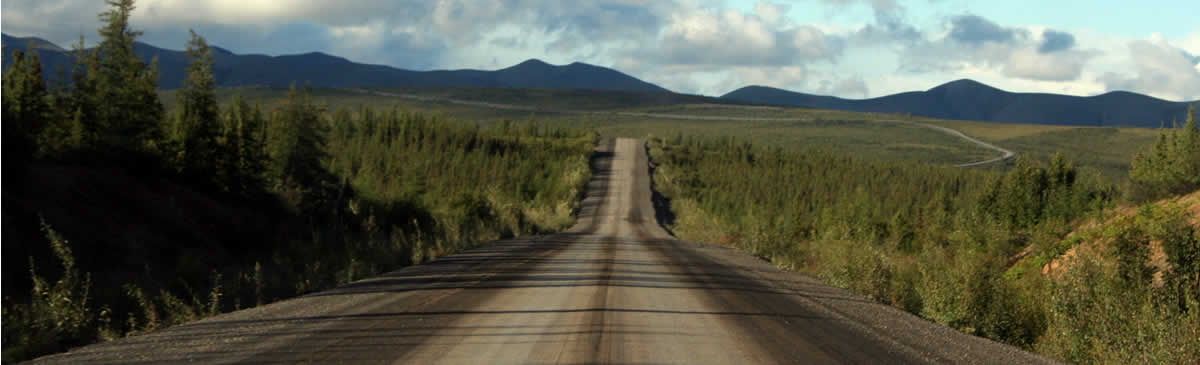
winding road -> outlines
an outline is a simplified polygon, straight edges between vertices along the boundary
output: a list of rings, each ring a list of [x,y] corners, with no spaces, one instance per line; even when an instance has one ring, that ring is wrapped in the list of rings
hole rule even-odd
[[[805,275],[779,270],[766,262],[722,246],[676,240],[656,222],[645,145],[641,140],[619,139],[598,145],[593,164],[594,173],[574,227],[560,234],[496,241],[484,247],[305,296],[222,315],[144,335],[89,346],[35,360],[40,363],[280,363],[511,364],[654,364],[983,363],[1014,364],[1050,362],[1016,348],[971,336],[823,284]]]

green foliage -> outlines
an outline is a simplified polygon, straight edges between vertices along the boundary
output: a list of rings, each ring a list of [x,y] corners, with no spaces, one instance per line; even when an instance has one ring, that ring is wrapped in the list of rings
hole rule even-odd
[[[63,268],[57,280],[48,280],[39,274],[32,264],[30,270],[33,286],[30,302],[26,305],[14,305],[12,298],[5,297],[3,337],[5,345],[3,355],[4,362],[15,362],[39,354],[60,351],[69,346],[85,343],[97,334],[95,310],[91,301],[91,276],[79,273],[69,242],[43,221],[42,227],[54,256]]]
[[[1052,281],[1048,291],[1048,329],[1036,346],[1039,351],[1063,360],[1076,363],[1187,363],[1200,357],[1200,298],[1195,290],[1197,278],[1174,264],[1193,256],[1200,236],[1186,221],[1188,215],[1178,207],[1151,205],[1141,207],[1136,215],[1119,218],[1107,224],[1098,236],[1106,245],[1096,250],[1083,250],[1073,257],[1072,267],[1061,280]],[[1168,252],[1173,269],[1161,273],[1165,276],[1161,284],[1154,283],[1146,258],[1153,242],[1160,242]]]
[[[342,109],[333,114],[334,121],[329,143],[331,157],[330,170],[346,179],[363,200],[379,202],[408,202],[407,206],[376,207],[375,216],[383,221],[408,222],[414,217],[388,217],[415,208],[427,208],[441,230],[455,241],[489,231],[500,236],[512,236],[561,229],[570,223],[570,213],[588,178],[587,160],[593,141],[591,135],[568,130],[541,127],[531,122],[520,128],[481,128],[413,114],[406,114],[394,109],[379,113],[368,108],[355,113]],[[359,216],[373,214],[362,211],[369,206],[357,208]],[[475,226],[483,222],[494,226]]]
[[[1065,220],[1079,215],[1079,212],[1094,209],[1093,203],[1099,201],[1109,201],[1114,194],[1111,188],[1100,186],[1098,176],[1093,175],[1087,181],[1092,183],[1087,186],[1076,186],[1080,179],[1080,172],[1061,154],[1055,154],[1051,159],[1048,167],[1044,167],[1034,160],[1024,157],[1019,158],[1015,167],[1011,169],[1001,178],[992,181],[984,192],[980,202],[981,208],[985,214],[1013,229],[1028,229],[1047,220]]]
[[[187,69],[187,77],[184,82],[184,89],[179,95],[181,107],[176,117],[175,135],[178,145],[178,162],[183,177],[195,180],[213,180],[217,175],[218,166],[229,157],[218,143],[222,126],[219,120],[219,111],[215,94],[216,82],[212,73],[213,61],[211,51],[205,40],[193,31],[186,52],[191,61]]]
[[[200,248],[190,241],[186,227],[164,227],[172,239],[164,243],[118,242],[119,250],[164,252],[167,256],[134,256],[148,259],[141,263],[91,266],[102,277],[138,278],[123,285],[106,281],[84,309],[100,313],[79,339],[65,342],[61,336],[41,336],[45,346],[13,345],[13,359],[24,359],[105,338],[144,333],[242,307],[327,288],[406,265],[454,253],[489,240],[557,230],[570,225],[585,183],[589,178],[588,164],[595,134],[539,126],[531,122],[510,129],[489,128],[394,110],[326,113],[310,101],[302,100],[271,113],[276,127],[266,131],[255,127],[262,119],[259,109],[240,102],[226,110],[221,144],[238,147],[223,149],[241,163],[224,165],[250,185],[268,175],[276,185],[242,193],[250,202],[232,206],[270,219],[222,228],[233,230],[228,248],[202,241]],[[6,350],[10,334],[28,330],[25,320],[7,320],[33,307],[23,299],[5,300]],[[277,125],[302,126],[287,117],[309,118],[307,126],[322,129],[307,135]],[[279,164],[264,152],[271,149],[259,140],[292,146],[273,150],[292,164]],[[213,257],[213,266],[191,264],[198,249]],[[206,191],[218,200],[230,198],[228,192]],[[322,170],[320,177],[294,166],[308,166]],[[269,165],[283,176],[264,174],[262,168]],[[191,182],[203,192],[206,182]],[[288,202],[286,210],[277,201]],[[68,222],[78,230],[79,222]]]
[[[651,141],[651,154],[658,164],[654,183],[670,198],[677,218],[673,231],[688,239],[713,241],[737,246],[785,267],[807,271],[826,281],[960,330],[1034,350],[1073,363],[1185,363],[1200,357],[1200,310],[1200,234],[1185,209],[1173,203],[1154,203],[1064,239],[1088,217],[1095,221],[1116,197],[1115,190],[1094,173],[1079,170],[1061,154],[1050,157],[1048,164],[1024,158],[1006,172],[968,171],[904,163],[865,161],[816,151],[796,152],[756,147],[730,140],[704,140],[678,137]],[[1180,131],[1165,133],[1154,157],[1139,157],[1135,170],[1159,163],[1158,181],[1183,181],[1182,173],[1162,171],[1176,169],[1191,146],[1194,124]],[[1053,259],[1066,274],[1034,274]]]
[[[1197,123],[1194,107],[1189,108],[1187,123],[1181,128],[1162,130],[1154,146],[1148,150],[1139,153],[1133,160],[1130,171],[1130,178],[1132,185],[1132,198],[1140,201],[1187,193],[1200,189],[1200,127]]]
[[[167,121],[153,85],[158,81],[154,65],[139,62],[132,52],[137,33],[128,27],[133,0],[113,0],[102,17],[101,44],[92,52],[79,43],[73,83],[47,92],[34,59],[20,56],[3,80],[5,153],[21,146],[20,158],[29,161],[29,175],[5,175],[5,237],[16,240],[30,235],[28,221],[45,211],[53,224],[84,242],[77,246],[80,263],[57,231],[44,229],[52,249],[13,246],[28,263],[5,260],[5,278],[33,277],[27,294],[4,298],[4,362],[20,361],[100,340],[151,331],[221,313],[334,286],[469,248],[490,240],[558,230],[569,226],[587,180],[596,134],[543,126],[531,121],[494,128],[389,109],[329,112],[306,91],[293,88],[284,102],[266,107],[236,97],[223,109],[217,101],[211,51],[202,37],[193,33],[187,52],[192,61],[184,89],[175,94],[177,107]],[[65,268],[53,285],[34,267],[58,260]],[[40,195],[8,190],[10,180],[39,188]]]
[[[221,185],[228,191],[236,194],[253,195],[264,189],[268,157],[266,150],[266,121],[260,105],[252,106],[239,97],[235,97],[234,102],[229,106],[223,119],[223,130],[221,142],[225,154],[222,158],[223,164],[218,175],[222,180]]]
[[[35,139],[50,117],[47,88],[42,74],[41,63],[31,41],[27,59],[22,51],[13,51],[13,64],[3,77],[2,91],[3,125],[3,151],[6,157],[4,171],[6,176],[18,180],[23,176],[34,154]]]
[[[267,150],[269,155],[268,177],[275,190],[283,192],[286,200],[295,208],[302,212],[310,212],[317,209],[318,203],[329,197],[330,192],[335,188],[336,181],[321,162],[328,156],[325,150],[327,124],[321,119],[322,110],[312,100],[308,90],[301,91],[293,86],[289,93],[288,102],[273,113],[268,128]]]
[[[651,141],[651,154],[657,164],[655,186],[671,199],[676,219],[674,231],[686,239],[730,244],[769,259],[781,266],[810,272],[830,283],[961,330],[1030,349],[1046,330],[1046,313],[1038,298],[1040,285],[1007,277],[1008,259],[1041,241],[1057,241],[1064,233],[1060,226],[1107,205],[1113,191],[1095,174],[1082,174],[1062,156],[1053,158],[1048,167],[1032,160],[1023,160],[1007,173],[942,167],[906,162],[870,161],[822,151],[797,151],[759,147],[726,139],[705,140],[682,137]]]
[[[101,148],[138,151],[156,151],[162,140],[162,124],[164,109],[157,95],[158,74],[156,61],[148,65],[139,59],[134,52],[135,40],[143,33],[130,29],[129,19],[134,9],[134,0],[106,0],[111,9],[99,15],[103,25],[99,30],[101,41],[94,51],[95,55],[83,61],[96,63],[89,66],[85,76],[95,88],[85,107],[93,109],[95,121],[100,127],[98,139]]]

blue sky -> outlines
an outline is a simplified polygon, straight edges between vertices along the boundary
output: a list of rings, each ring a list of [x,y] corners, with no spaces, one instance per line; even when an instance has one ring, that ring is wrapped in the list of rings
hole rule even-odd
[[[358,61],[412,69],[502,68],[535,57],[557,65],[578,61],[614,68],[679,92],[719,95],[745,85],[761,85],[851,98],[874,97],[904,91],[928,89],[948,81],[967,77],[1012,91],[1094,95],[1114,90],[1131,90],[1170,100],[1200,100],[1200,1],[1152,2],[1051,0],[966,1],[962,0],[800,0],[792,1],[712,0],[347,0],[322,2],[303,0],[139,0],[133,24],[146,32],[143,41],[166,48],[181,49],[191,27],[215,44],[239,53],[285,54],[322,51]],[[7,0],[2,3],[3,32],[18,36],[39,36],[65,46],[84,34],[93,39],[102,0]]]

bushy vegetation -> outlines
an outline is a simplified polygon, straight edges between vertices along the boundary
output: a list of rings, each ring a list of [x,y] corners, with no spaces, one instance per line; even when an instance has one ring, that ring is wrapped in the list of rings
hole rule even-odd
[[[1130,176],[1132,187],[1133,199],[1144,200],[1185,193],[1200,189],[1200,127],[1197,122],[1194,108],[1189,108],[1187,123],[1180,129],[1172,129],[1164,131],[1150,150],[1139,153],[1133,160]]]
[[[284,102],[266,107],[238,98],[223,107],[217,102],[211,52],[204,39],[194,34],[186,52],[193,59],[184,89],[177,93],[176,107],[167,112],[156,93],[154,65],[138,62],[131,51],[137,33],[128,28],[133,1],[121,0],[103,15],[102,43],[94,52],[77,51],[79,68],[62,87],[47,88],[36,59],[18,54],[3,80],[5,171],[3,362],[19,361],[101,340],[140,333],[322,289],[472,247],[488,240],[556,230],[568,226],[590,172],[587,163],[596,138],[593,133],[544,127],[531,122],[486,127],[391,109],[326,110],[304,90],[293,88]]]
[[[1070,269],[1051,275],[1042,292],[1049,301],[1046,305],[1047,329],[1036,345],[1038,351],[1066,361],[1078,363],[1159,363],[1172,364],[1193,362],[1200,357],[1200,280],[1196,270],[1200,248],[1200,233],[1193,224],[1186,221],[1187,213],[1175,202],[1141,206],[1135,214],[1118,216],[1101,226],[1079,232],[1070,239],[1079,243],[1070,254],[1058,259],[1069,263]],[[1153,257],[1166,254],[1165,264]]]
[[[1111,221],[1122,194],[1094,170],[1080,169],[1059,154],[1046,163],[1024,157],[1006,171],[965,170],[915,163],[866,160],[818,151],[791,151],[729,140],[675,137],[651,140],[651,155],[657,164],[655,184],[669,198],[676,217],[674,231],[686,239],[721,243],[739,247],[784,267],[811,273],[831,283],[965,332],[1016,345],[1069,361],[1177,363],[1196,358],[1200,343],[1195,287],[1200,281],[1193,269],[1199,237],[1188,223],[1186,210],[1148,207],[1135,217]],[[1065,261],[1066,252],[1088,240],[1073,232],[1084,223],[1104,221],[1105,253]],[[1146,268],[1149,246],[1161,244],[1171,261],[1169,270]],[[1052,262],[1070,272],[1063,276],[1042,274],[1043,267]],[[1149,275],[1157,271],[1159,286]]]

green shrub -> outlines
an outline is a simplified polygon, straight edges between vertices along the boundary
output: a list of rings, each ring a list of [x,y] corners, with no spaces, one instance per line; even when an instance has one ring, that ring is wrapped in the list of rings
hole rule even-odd
[[[12,298],[5,297],[3,336],[5,345],[3,354],[4,362],[18,361],[42,354],[60,351],[70,346],[86,343],[98,333],[96,314],[91,306],[91,279],[89,274],[81,274],[77,268],[69,242],[43,221],[42,228],[54,255],[63,268],[57,280],[49,280],[38,274],[30,257],[31,276],[33,283],[32,295],[27,303],[14,303]]]
[[[1136,201],[1146,201],[1195,191],[1200,188],[1200,127],[1197,123],[1194,107],[1189,107],[1188,120],[1181,129],[1165,129],[1161,132],[1157,141],[1151,149],[1138,153],[1132,162],[1130,172],[1131,198]]]
[[[1047,290],[1040,275],[1009,274],[1009,268],[1031,249],[1036,260],[1040,247],[1058,248],[1060,239],[1072,230],[1079,219],[1109,205],[1114,191],[1095,174],[1082,172],[1060,155],[1046,164],[1024,159],[1008,171],[965,170],[894,161],[870,161],[819,151],[793,151],[757,147],[727,139],[704,140],[681,137],[650,141],[650,151],[656,164],[655,187],[670,199],[677,234],[686,239],[728,244],[769,260],[782,267],[809,272],[830,283],[969,333],[1031,349],[1048,329],[1047,308],[1042,299]],[[1030,263],[1019,266],[1028,271]]]

